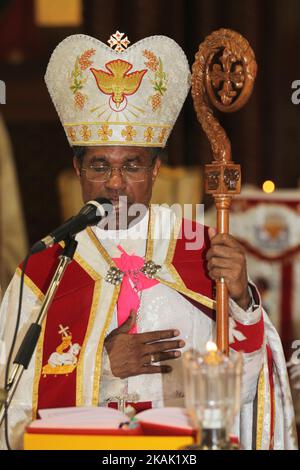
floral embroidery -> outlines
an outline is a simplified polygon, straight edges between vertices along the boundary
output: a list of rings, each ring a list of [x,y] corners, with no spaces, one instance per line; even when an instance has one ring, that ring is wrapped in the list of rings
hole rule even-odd
[[[84,141],[89,141],[90,138],[92,133],[91,132],[88,126],[84,125],[83,124],[82,129],[80,132],[80,136],[81,135]]]
[[[80,56],[78,56],[75,62],[74,68],[71,75],[71,84],[70,88],[74,95],[74,99],[75,107],[80,110],[84,109],[85,104],[88,99],[88,96],[79,91],[82,90],[87,80],[87,78],[84,73],[93,63],[90,59],[95,53],[97,51],[94,49],[90,49],[86,51]]]
[[[108,124],[103,124],[100,129],[99,128],[98,134],[102,141],[108,141],[109,139],[109,137],[111,137],[113,132],[111,128],[110,128]]]
[[[148,50],[144,50],[143,52],[144,58],[145,56],[148,60],[148,62],[145,62],[145,64],[151,71],[156,72],[159,65],[159,62],[157,58],[154,53]]]
[[[89,67],[94,63],[89,59],[95,54],[96,50],[95,49],[91,49],[86,51],[80,56],[80,57],[78,62],[82,71],[86,70]]]
[[[154,132],[152,127],[148,127],[145,131],[144,134],[144,138],[148,143],[151,142],[154,136]]]
[[[73,127],[69,127],[71,128],[68,128],[67,134],[69,138],[70,138],[72,142],[75,142],[76,140],[76,132],[74,128]]]
[[[127,126],[123,129],[121,134],[125,139],[127,141],[132,141],[133,139],[136,135],[137,134],[133,127],[133,126],[128,125],[130,126]]]
[[[167,133],[167,129],[165,128],[163,128],[160,133],[158,137],[158,142],[162,144],[163,143]]]
[[[167,91],[167,85],[168,77],[163,68],[163,64],[161,58],[157,57],[154,53],[148,50],[143,50],[143,55],[149,60],[145,64],[153,73],[150,81],[153,86],[154,91],[156,92],[154,95],[150,96],[148,100],[151,104],[153,112],[161,108],[163,94]]]

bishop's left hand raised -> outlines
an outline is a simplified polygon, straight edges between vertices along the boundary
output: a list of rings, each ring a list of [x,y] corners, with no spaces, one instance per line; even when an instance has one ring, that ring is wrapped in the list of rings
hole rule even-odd
[[[216,234],[216,230],[213,228],[209,228],[209,235],[211,243],[211,246],[206,255],[208,272],[211,279],[216,281],[223,277],[228,290],[229,295],[243,310],[247,310],[251,300],[248,289],[248,281],[245,250],[243,247],[235,238],[228,234]]]

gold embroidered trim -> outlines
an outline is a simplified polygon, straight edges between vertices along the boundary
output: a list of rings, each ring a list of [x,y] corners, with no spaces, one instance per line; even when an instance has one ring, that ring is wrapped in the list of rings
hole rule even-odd
[[[257,403],[257,420],[256,443],[256,450],[261,450],[262,448],[262,440],[264,421],[264,413],[265,391],[265,387],[264,366],[260,372],[258,384]]]
[[[186,288],[183,284],[169,282],[162,279],[157,276],[154,278],[156,279],[163,284],[185,295],[190,298],[207,307],[213,310],[216,308],[216,302],[205,296]]]
[[[171,238],[166,258],[166,261],[165,261],[167,265],[171,265],[173,258],[176,245],[176,244],[178,240],[178,236],[182,223],[182,219],[177,218],[173,229]]]
[[[149,215],[148,228],[146,252],[145,257],[145,261],[149,261],[152,260],[153,256],[154,248],[154,236],[155,218],[155,214],[153,209],[151,205],[150,206],[149,211]]]
[[[271,431],[274,431],[273,440],[275,439],[275,431],[276,415],[276,396],[275,387],[275,383],[274,383],[273,400],[274,416],[273,424],[274,422],[273,430]]]
[[[100,253],[104,259],[108,266],[116,266],[114,262],[106,250],[100,242],[93,231],[89,226],[87,229],[87,233],[91,240],[94,245]]]
[[[38,398],[38,389],[42,368],[42,359],[44,338],[46,319],[46,317],[43,323],[41,333],[37,345],[36,349],[35,366],[35,370],[33,382],[32,397],[32,419],[36,419],[37,412]],[[24,279],[25,284],[28,286],[35,295],[39,301],[43,301],[45,296],[43,293],[31,279],[25,274]],[[20,268],[16,268],[16,274],[20,276],[22,272]]]
[[[92,405],[97,406],[99,402],[100,385],[100,381],[102,365],[102,354],[105,337],[109,326],[111,322],[114,310],[118,297],[120,289],[120,286],[116,286],[114,290],[111,302],[109,307],[105,324],[101,334],[100,339],[98,346],[95,360],[94,375],[93,388]]]
[[[94,245],[100,253],[109,267],[113,266],[117,268],[117,267],[113,260],[110,256],[107,251],[98,239],[95,234],[91,228],[91,227],[86,228],[87,232],[87,233]],[[153,241],[152,230],[153,232],[152,223],[152,219],[154,216],[152,209],[149,210],[148,234],[146,245],[146,261],[150,260],[149,254],[152,255],[153,253]]]
[[[182,222],[182,219],[177,218],[172,234],[165,262],[163,263],[167,268],[170,272],[176,282],[174,283],[167,281],[165,281],[158,277],[156,277],[157,280],[170,287],[205,306],[211,309],[216,309],[216,302],[208,297],[201,294],[195,292],[187,288],[172,262],[177,241]]]
[[[89,318],[89,320],[84,340],[82,346],[77,366],[76,377],[76,406],[83,406],[84,402],[83,389],[83,381],[84,363],[84,359],[86,347],[90,337],[95,320],[98,305],[99,301],[102,281],[97,280],[99,281],[95,281],[92,303]]]
[[[94,270],[79,254],[75,253],[74,258],[74,259],[83,269],[94,281],[97,281],[101,279],[101,275]]]
[[[97,122],[66,122],[62,125],[67,126],[73,126],[71,127],[77,126],[79,127],[84,125],[91,126],[100,126],[104,124],[109,125],[127,126],[129,125],[133,127],[136,126],[148,128],[146,127],[162,128],[169,129],[172,127],[169,125],[163,125],[147,123],[139,123],[127,121],[123,122],[123,121],[116,122],[112,121],[113,122],[105,121],[99,121]]]
[[[268,450],[274,450],[275,431],[276,419],[276,396],[274,379],[273,377],[273,395],[272,404],[274,413],[273,414],[273,427],[271,428],[270,437],[270,449]],[[270,416],[271,414],[271,409],[270,411]],[[273,372],[272,373],[274,376]],[[271,388],[271,383],[270,386]],[[271,390],[270,393],[271,395]]]
[[[38,397],[39,384],[41,376],[42,370],[42,363],[43,353],[44,339],[46,324],[47,316],[43,323],[41,333],[37,345],[36,351],[35,366],[35,370],[33,383],[33,387],[32,410],[32,420],[36,419],[37,415]]]
[[[101,146],[103,146],[110,145],[108,146],[117,145],[123,145],[128,146],[128,142],[119,140],[115,141],[103,141],[100,139],[96,140],[82,141],[80,140],[72,141],[72,146],[90,146],[96,144],[101,144]],[[149,143],[142,140],[138,142],[130,142],[130,146],[149,147],[158,147],[162,145],[162,143],[158,141],[157,142]]]
[[[29,287],[36,296],[38,300],[43,301],[43,300],[45,296],[44,294],[30,278],[25,274],[24,279],[25,284]],[[19,268],[16,269],[16,274],[17,274],[21,277],[22,270]]]
[[[83,389],[84,356],[86,347],[91,334],[95,319],[100,296],[100,293],[102,285],[102,279],[99,273],[98,273],[77,253],[75,253],[74,259],[87,273],[95,282],[92,302],[89,320],[87,330],[82,347],[77,367],[76,388],[76,406],[81,406],[84,404]]]

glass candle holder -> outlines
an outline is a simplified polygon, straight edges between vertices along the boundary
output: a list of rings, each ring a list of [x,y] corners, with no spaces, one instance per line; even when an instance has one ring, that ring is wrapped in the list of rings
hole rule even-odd
[[[202,354],[194,350],[190,350],[185,353],[183,359],[185,399],[185,404],[193,426],[199,430],[197,443],[192,449],[205,449],[209,450],[216,449],[230,449],[237,446],[231,444],[230,433],[235,418],[240,408],[242,365],[242,357],[240,353],[233,352],[229,358],[219,351],[214,343],[208,343],[206,352]]]

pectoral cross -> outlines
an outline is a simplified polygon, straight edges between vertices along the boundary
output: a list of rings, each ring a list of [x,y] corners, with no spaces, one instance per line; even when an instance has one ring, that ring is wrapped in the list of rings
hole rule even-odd
[[[108,403],[113,402],[117,402],[118,410],[124,413],[128,402],[129,402],[133,403],[138,402],[139,398],[138,394],[134,393],[132,394],[125,394],[121,396],[115,396],[110,398],[105,401]]]

